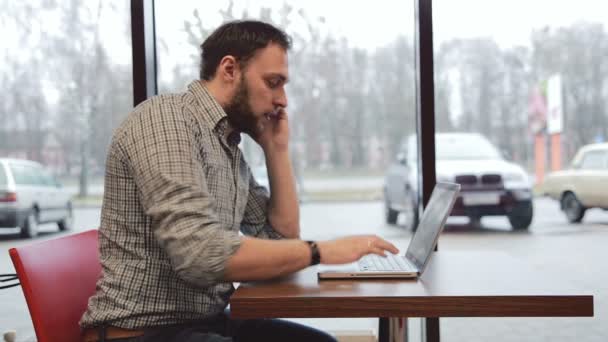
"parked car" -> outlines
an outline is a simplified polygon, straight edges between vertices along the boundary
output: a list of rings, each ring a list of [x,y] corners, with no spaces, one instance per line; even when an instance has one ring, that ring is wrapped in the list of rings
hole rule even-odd
[[[529,228],[533,218],[533,209],[531,183],[527,174],[520,166],[506,160],[487,138],[477,133],[437,133],[435,138],[436,146],[436,166],[437,180],[461,184],[461,192],[455,204],[451,216],[468,216],[474,224],[478,225],[483,216],[507,216],[513,229],[519,230]],[[412,135],[403,142],[395,162],[389,169],[385,177],[384,188],[385,219],[388,224],[396,224],[399,214],[406,214],[406,227],[416,229],[419,220],[418,161],[416,136]]]
[[[9,227],[19,227],[22,237],[35,237],[38,233],[38,224],[56,222],[60,230],[71,230],[73,219],[71,196],[51,174],[40,164],[32,161],[0,158],[0,228]]]
[[[541,191],[546,195],[559,201],[561,208],[564,212],[569,222],[574,223],[581,222],[587,209],[592,208],[599,208],[608,209],[608,143],[586,145],[579,150],[572,161],[570,166],[566,170],[550,173],[546,178],[541,187]]]

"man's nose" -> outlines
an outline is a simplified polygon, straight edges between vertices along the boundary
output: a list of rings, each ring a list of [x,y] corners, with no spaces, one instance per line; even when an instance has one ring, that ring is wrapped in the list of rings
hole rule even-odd
[[[286,108],[288,103],[287,98],[287,96],[284,88],[279,89],[279,93],[275,99],[274,104],[276,105],[274,106],[279,106],[283,108]]]

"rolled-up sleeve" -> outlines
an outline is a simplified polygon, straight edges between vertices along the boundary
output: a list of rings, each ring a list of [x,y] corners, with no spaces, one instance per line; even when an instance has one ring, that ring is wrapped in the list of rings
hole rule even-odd
[[[259,185],[250,172],[249,185],[249,192],[247,204],[242,222],[240,228],[242,233],[249,236],[266,239],[282,239],[285,237],[277,232],[271,225],[268,219],[269,191],[263,186]]]
[[[184,114],[179,105],[152,103],[141,114],[140,120],[134,120],[121,141],[123,145],[121,149],[132,169],[132,173],[138,189],[140,201],[146,215],[150,216],[152,229],[155,237],[169,258],[173,269],[180,278],[193,285],[201,287],[208,287],[220,281],[223,277],[227,260],[233,255],[240,246],[241,240],[236,232],[223,227],[213,206],[213,200],[209,193],[200,155],[194,140],[192,120]],[[163,115],[148,115],[147,111],[160,111]]]

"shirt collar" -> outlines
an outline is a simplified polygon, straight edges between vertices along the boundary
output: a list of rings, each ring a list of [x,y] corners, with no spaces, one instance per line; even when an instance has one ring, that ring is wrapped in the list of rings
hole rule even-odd
[[[227,115],[221,106],[208,90],[206,86],[201,81],[197,80],[190,83],[188,90],[194,97],[202,109],[201,111],[203,119],[213,128],[213,130],[223,141],[232,146],[240,144],[241,139],[240,132],[231,128]]]

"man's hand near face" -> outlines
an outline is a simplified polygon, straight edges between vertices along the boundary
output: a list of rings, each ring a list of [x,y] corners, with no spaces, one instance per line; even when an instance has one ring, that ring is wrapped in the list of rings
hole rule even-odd
[[[287,113],[283,108],[272,114],[265,114],[257,122],[257,135],[253,139],[261,146],[264,151],[269,178],[271,198],[270,197],[269,221],[274,229],[287,238],[299,238],[300,234],[299,217],[299,203],[295,183],[295,179],[289,154],[289,125]]]
[[[275,152],[284,151],[288,149],[289,131],[289,125],[287,112],[283,109],[279,109],[273,112],[265,114],[258,120],[257,129],[257,135],[252,138],[261,146],[264,151]]]

